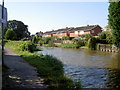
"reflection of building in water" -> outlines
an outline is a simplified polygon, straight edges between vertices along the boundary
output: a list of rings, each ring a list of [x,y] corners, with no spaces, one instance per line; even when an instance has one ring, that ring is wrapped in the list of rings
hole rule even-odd
[[[2,5],[0,5],[0,38],[1,40],[2,32],[2,22],[3,24],[4,29],[5,28],[7,24],[7,8],[4,7],[4,11],[3,18],[2,20]]]

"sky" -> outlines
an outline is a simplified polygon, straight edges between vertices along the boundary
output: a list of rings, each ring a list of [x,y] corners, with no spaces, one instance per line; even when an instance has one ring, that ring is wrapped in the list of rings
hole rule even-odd
[[[8,20],[16,20],[21,21],[26,25],[28,25],[28,30],[32,33],[30,34],[34,34],[37,32],[41,31],[43,32],[48,31],[55,30],[67,27],[77,27],[89,25],[100,25],[103,29],[108,23],[108,9],[109,3],[107,2],[67,2],[37,2],[39,1],[33,2],[17,2],[11,1],[13,2],[5,2],[5,7],[7,8],[8,14]]]

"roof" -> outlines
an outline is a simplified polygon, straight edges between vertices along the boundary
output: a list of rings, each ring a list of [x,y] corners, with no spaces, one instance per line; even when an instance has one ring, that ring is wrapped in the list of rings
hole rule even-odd
[[[77,31],[82,31],[80,30],[88,31],[93,29],[97,27],[97,26],[101,27],[98,25],[86,25],[88,26],[77,27],[71,30],[70,32]]]
[[[93,29],[97,27],[98,26],[101,28],[99,25],[86,25],[88,26],[76,27],[77,28],[72,27],[68,28],[68,27],[56,30],[50,31],[45,32],[44,34],[52,34],[58,32],[71,32],[85,30],[83,31],[88,31]]]

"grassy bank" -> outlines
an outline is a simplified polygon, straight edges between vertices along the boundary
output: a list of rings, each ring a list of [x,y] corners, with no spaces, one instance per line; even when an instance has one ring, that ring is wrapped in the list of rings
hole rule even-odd
[[[79,88],[81,87],[80,83],[74,82],[69,78],[68,78],[64,75],[63,64],[63,63],[56,58],[52,56],[48,55],[42,56],[44,55],[40,54],[31,53],[26,50],[21,50],[21,44],[25,43],[23,42],[25,41],[8,41],[5,45],[5,46],[10,48],[15,52],[23,57],[28,63],[37,68],[37,70],[38,74],[44,78],[45,78],[45,84],[48,84],[50,88],[58,89],[65,88],[63,89],[67,88],[71,89],[75,88]]]

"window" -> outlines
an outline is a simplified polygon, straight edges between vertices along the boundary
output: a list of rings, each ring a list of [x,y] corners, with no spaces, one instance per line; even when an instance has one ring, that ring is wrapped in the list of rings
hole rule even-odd
[[[94,30],[92,30],[91,33],[94,33]]]
[[[76,34],[78,34],[78,31],[73,32]]]
[[[80,34],[84,34],[84,31],[80,31]]]

